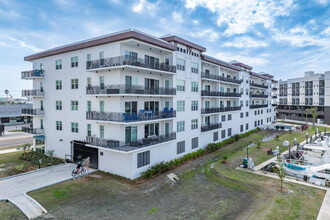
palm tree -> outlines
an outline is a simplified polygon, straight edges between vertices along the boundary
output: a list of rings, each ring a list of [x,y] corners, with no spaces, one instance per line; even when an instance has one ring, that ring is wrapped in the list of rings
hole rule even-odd
[[[313,128],[315,128],[315,120],[318,115],[317,112],[318,108],[316,107],[314,107],[310,109],[306,109],[306,116],[307,114],[307,112],[311,114],[312,114],[313,120]],[[307,116],[305,117],[307,118]]]
[[[9,91],[7,89],[3,92],[7,95],[7,103],[8,101],[8,97]]]

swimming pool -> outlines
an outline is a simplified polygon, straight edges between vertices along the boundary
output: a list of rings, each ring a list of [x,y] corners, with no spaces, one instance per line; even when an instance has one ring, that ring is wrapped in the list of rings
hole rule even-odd
[[[283,125],[276,125],[275,124],[274,129],[279,130],[289,130],[293,128],[295,126]]]

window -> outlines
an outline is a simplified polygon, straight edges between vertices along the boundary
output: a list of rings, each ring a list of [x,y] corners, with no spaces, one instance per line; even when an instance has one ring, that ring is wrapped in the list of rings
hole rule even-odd
[[[191,102],[191,111],[198,111],[198,101],[196,100],[192,101]]]
[[[249,101],[247,99],[246,101],[246,107],[250,106],[249,105]]]
[[[180,132],[184,132],[185,128],[185,121],[178,121],[177,124],[177,132],[179,133]]]
[[[232,118],[232,115],[230,113],[228,116],[228,120],[229,122]]]
[[[43,129],[44,128],[43,125],[43,119],[40,119],[40,128]]]
[[[78,89],[78,79],[71,79],[71,89]]]
[[[104,59],[104,51],[100,51],[102,52],[99,52],[99,57],[100,61],[102,59]]]
[[[71,125],[71,132],[74,133],[78,133],[78,123],[72,122]]]
[[[104,138],[104,125],[100,125],[100,138]]]
[[[56,90],[62,90],[62,81],[60,80],[56,80]]]
[[[159,123],[154,123],[152,124],[145,124],[145,138],[148,138],[150,136],[159,136]]]
[[[246,124],[246,130],[250,129],[249,128],[249,124],[247,122]]]
[[[91,124],[87,124],[87,136],[91,136]]]
[[[185,110],[185,101],[177,101],[177,112],[184,112]]]
[[[228,128],[228,133],[227,131],[228,134],[226,135],[231,136],[232,134],[232,129],[230,128]]]
[[[78,101],[71,101],[71,110],[74,111],[78,111]]]
[[[54,61],[56,62],[56,70],[61,69],[62,69],[62,60],[61,59],[59,60]]]
[[[205,106],[203,106],[207,109],[211,108],[210,107],[210,101],[205,101]]]
[[[146,152],[138,153],[137,156],[137,168],[139,168],[147,165],[150,164],[150,151],[144,151]]]
[[[198,64],[193,62],[191,64],[191,72],[193,73],[197,73],[198,75]]]
[[[87,61],[91,61],[92,59],[91,54],[87,54]]]
[[[198,142],[198,137],[194,137],[196,138],[192,138],[192,149],[198,148],[198,144],[199,140]]]
[[[222,122],[226,121],[226,117],[227,116],[223,115],[221,117],[221,122]]]
[[[177,80],[177,91],[185,91],[185,80]]]
[[[246,117],[250,116],[249,115],[249,112],[246,112]]]
[[[137,126],[128,126],[130,127],[126,127],[125,130],[125,142],[128,143],[132,142],[133,141],[137,141]]]
[[[177,145],[177,154],[179,154],[185,152],[185,141],[180,141],[182,142],[178,142]]]
[[[191,91],[194,92],[198,92],[198,82],[192,81],[191,84]]]
[[[217,141],[218,139],[218,132],[214,132],[213,135],[213,141]]]
[[[44,67],[43,63],[40,63],[40,69],[41,71],[44,70]]]
[[[104,113],[104,101],[100,101],[100,112],[103,113]]]
[[[178,58],[177,61],[177,70],[185,71],[185,60],[181,59]]]
[[[62,110],[62,101],[58,101],[57,99],[56,104],[56,110]]]
[[[90,88],[91,88],[91,77],[87,77],[87,87]]]
[[[243,100],[240,100],[240,107],[243,107]]]
[[[226,130],[222,130],[221,133],[221,139],[224,139],[226,135]]]
[[[195,119],[191,120],[191,130],[199,129],[198,128],[198,119]]]
[[[62,121],[56,121],[56,130],[62,131]]]
[[[240,125],[240,132],[243,132],[244,128],[244,125]]]
[[[87,111],[90,112],[91,112],[91,104],[92,106],[91,101],[87,101]]]
[[[71,57],[71,67],[78,67],[78,56],[74,56],[76,57]]]
[[[100,79],[100,89],[104,89],[104,76],[100,76],[99,81]]]
[[[240,114],[240,118],[243,118],[244,117],[244,113],[242,111]]]

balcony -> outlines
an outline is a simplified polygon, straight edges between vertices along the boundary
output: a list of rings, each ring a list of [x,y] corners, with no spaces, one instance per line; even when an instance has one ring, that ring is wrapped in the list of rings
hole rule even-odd
[[[278,98],[277,97],[276,95],[271,97],[274,99]]]
[[[250,109],[263,108],[268,107],[268,104],[264,104],[260,105],[250,105]]]
[[[225,77],[217,75],[207,73],[203,72],[202,71],[201,78],[204,79],[208,79],[220,81],[225,82],[233,83],[237,84],[241,84],[241,80],[234,79],[229,77]]]
[[[266,85],[264,85],[251,82],[250,85],[250,86],[255,87],[267,89],[269,87]]]
[[[202,125],[201,128],[201,132],[206,132],[212,130],[219,129],[223,126],[222,125],[221,123],[212,123],[214,124]]]
[[[255,98],[268,98],[268,95],[262,94],[250,94],[250,97]]]
[[[36,116],[40,115],[40,116],[44,115],[44,109],[39,109],[25,108],[27,109],[22,109],[22,115],[36,115]]]
[[[174,88],[151,87],[147,88],[145,86],[137,85],[133,86],[121,85],[111,85],[109,86],[102,86],[104,87],[98,86],[94,86],[86,87],[86,94],[89,95],[111,95],[124,94],[145,95],[169,96],[177,95],[176,94],[176,89]]]
[[[34,90],[22,90],[22,97],[44,97],[44,91],[42,90],[36,89],[32,89]]]
[[[212,96],[227,97],[241,97],[241,93],[229,92],[212,91],[211,91],[203,90],[201,92],[201,96]]]
[[[172,108],[169,110],[165,110],[160,112],[154,113],[150,111],[145,111],[141,110],[140,113],[136,114],[134,113],[130,114],[126,113],[120,113],[112,112],[108,113],[104,112],[104,113],[94,111],[90,112],[86,112],[86,119],[89,120],[109,121],[116,122],[121,122],[128,123],[144,121],[155,120],[168,119],[176,117],[176,112],[175,110],[174,112]]]
[[[208,108],[202,108],[201,111],[202,114],[206,114],[217,113],[223,112],[236,111],[241,110],[241,107],[239,106],[235,107],[224,107]]]
[[[121,141],[109,139],[100,138],[95,136],[87,136],[86,139],[86,143],[96,146],[101,147],[117,150],[126,152],[150,146],[167,142],[171,141],[176,139],[176,133],[174,132],[172,133],[161,135],[156,135],[134,141],[127,143]]]
[[[272,106],[277,106],[277,104],[272,104]]]
[[[272,90],[276,91],[279,90],[275,87],[273,87]]]
[[[21,72],[21,79],[29,79],[44,78],[44,70],[40,70],[36,69],[36,70],[25,71]]]
[[[86,69],[89,70],[96,70],[100,68],[121,68],[126,66],[127,67],[135,67],[148,69],[162,71],[173,73],[176,73],[176,66],[172,65],[170,65],[167,63],[151,62],[146,60],[142,58],[135,58],[128,56],[123,55],[125,56],[120,56],[108,58],[89,61],[86,62]]]
[[[42,128],[36,128],[26,127],[22,127],[22,132],[29,133],[31,134],[40,135],[44,134],[44,129]]]

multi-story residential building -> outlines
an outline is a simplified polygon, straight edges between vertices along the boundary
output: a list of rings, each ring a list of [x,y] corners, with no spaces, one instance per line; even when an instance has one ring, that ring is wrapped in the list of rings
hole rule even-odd
[[[168,161],[204,147],[213,142],[218,142],[231,136],[271,123],[275,118],[275,108],[272,102],[273,76],[266,74],[259,74],[252,72],[252,67],[235,61],[228,63],[203,54],[206,48],[176,36],[166,36],[159,38],[131,29],[120,32],[56,48],[25,57],[25,60],[33,62],[33,70],[22,74],[22,78],[33,79],[33,90],[23,91],[23,96],[33,97],[34,117],[33,129],[27,131],[35,134],[35,149],[47,150],[54,149],[57,156],[64,158],[90,157],[92,167],[130,178],[136,178],[151,165],[163,161]]]
[[[277,100],[278,104],[278,117],[282,119],[289,119],[301,121],[306,121],[312,122],[313,120],[312,115],[307,112],[307,119],[306,116],[306,109],[309,109],[313,107],[317,107],[318,111],[317,122],[322,123],[330,124],[330,71],[323,73],[315,73],[312,71],[305,72],[305,77],[294,78],[283,81],[279,81],[279,96]]]

